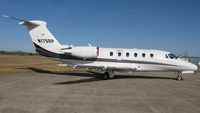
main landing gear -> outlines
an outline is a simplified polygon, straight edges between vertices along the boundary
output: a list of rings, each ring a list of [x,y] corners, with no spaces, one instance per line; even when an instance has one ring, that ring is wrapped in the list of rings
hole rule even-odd
[[[104,74],[104,77],[102,77],[106,80],[114,78],[114,71],[112,70],[106,70]]]
[[[181,74],[182,74],[180,70],[177,74],[176,80],[179,81],[183,80],[183,78]]]

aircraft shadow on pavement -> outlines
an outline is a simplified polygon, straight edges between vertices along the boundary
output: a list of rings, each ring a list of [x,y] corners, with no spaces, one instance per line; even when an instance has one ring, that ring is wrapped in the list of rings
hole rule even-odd
[[[25,68],[31,70],[38,73],[45,73],[50,74],[63,75],[68,76],[66,75],[72,76],[87,77],[91,77],[93,78],[89,78],[85,79],[85,78],[71,81],[61,82],[55,83],[53,84],[59,85],[70,84],[74,84],[85,83],[99,81],[104,81],[103,76],[101,73],[90,71],[80,73],[80,72],[77,73],[73,72],[75,73],[69,72],[56,72],[40,69],[32,67],[27,67],[29,68]],[[141,75],[136,75],[132,74],[134,75],[115,75],[115,78],[113,79],[161,79],[176,80],[175,78],[167,77],[162,77],[164,76],[159,77],[157,76],[153,76],[147,75],[149,76]],[[112,80],[111,78],[110,80]]]

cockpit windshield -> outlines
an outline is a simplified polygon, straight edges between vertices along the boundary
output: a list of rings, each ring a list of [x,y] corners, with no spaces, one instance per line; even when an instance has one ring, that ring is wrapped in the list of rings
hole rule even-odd
[[[177,56],[171,53],[167,54],[167,56],[171,59],[177,59]]]

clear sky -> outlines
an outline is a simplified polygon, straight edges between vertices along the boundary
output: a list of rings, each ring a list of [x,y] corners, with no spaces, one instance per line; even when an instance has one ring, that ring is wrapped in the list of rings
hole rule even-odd
[[[0,0],[0,15],[7,15],[29,20],[39,19],[47,21],[48,23],[47,27],[62,44],[85,45],[89,43],[101,47],[133,48],[155,49],[171,51],[178,55],[183,54],[186,52],[190,55],[195,56],[200,56],[200,0]],[[0,18],[0,50],[14,50],[33,51],[35,50],[29,35],[25,27],[18,25],[17,21],[13,21],[5,18]]]

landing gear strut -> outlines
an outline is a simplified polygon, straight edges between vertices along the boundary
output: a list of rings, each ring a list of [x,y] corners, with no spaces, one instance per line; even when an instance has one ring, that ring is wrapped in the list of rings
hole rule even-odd
[[[184,79],[183,78],[180,71],[179,73],[178,71],[177,75],[176,80],[180,81]]]
[[[106,70],[105,74],[104,72],[104,77],[103,77],[105,80],[114,78],[114,74],[113,70]]]

